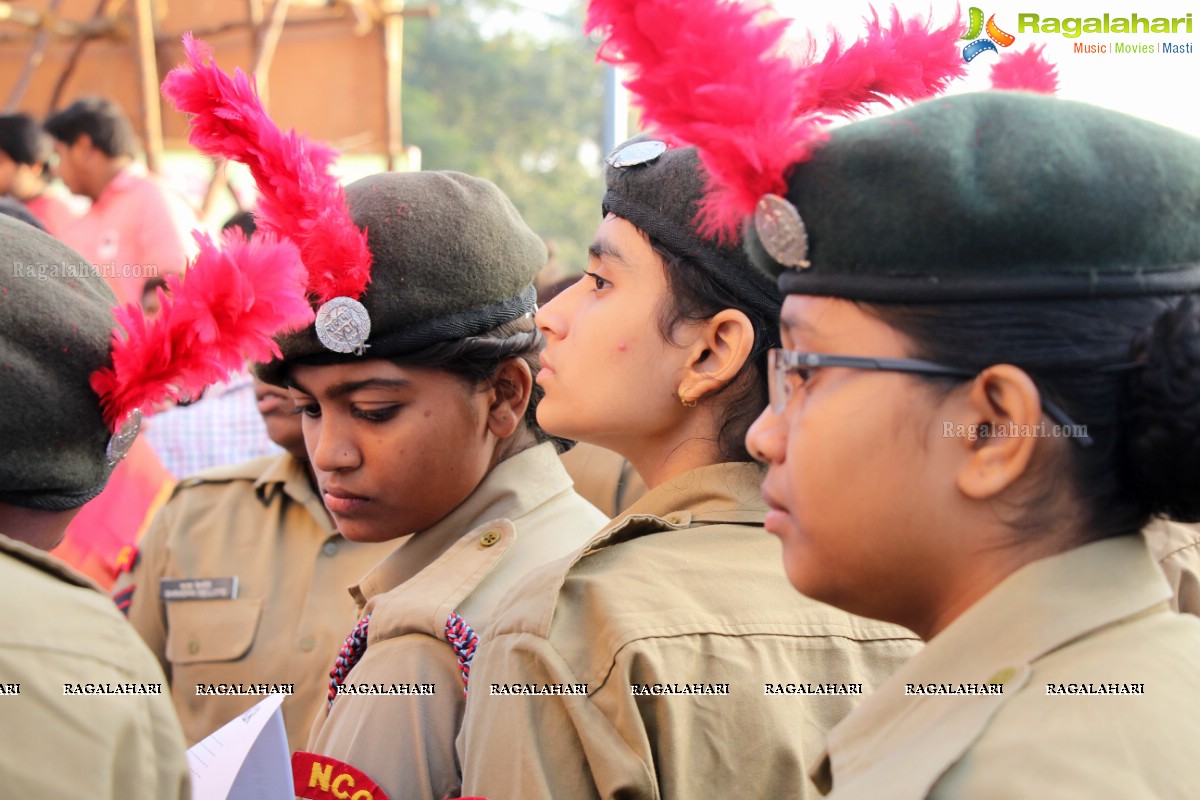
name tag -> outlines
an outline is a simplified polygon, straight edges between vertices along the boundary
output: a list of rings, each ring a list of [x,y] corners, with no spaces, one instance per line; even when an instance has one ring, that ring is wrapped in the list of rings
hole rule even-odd
[[[179,579],[160,579],[160,599],[167,601],[233,599],[237,598],[238,576],[231,577]]]

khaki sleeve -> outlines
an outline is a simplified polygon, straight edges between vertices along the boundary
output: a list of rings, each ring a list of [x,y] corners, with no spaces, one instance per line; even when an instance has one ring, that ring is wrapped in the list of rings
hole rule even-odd
[[[588,696],[491,696],[491,684],[581,684],[549,642],[528,632],[500,635],[481,646],[472,665],[471,690],[460,746],[464,767],[464,794],[493,798],[702,798],[768,797],[813,798],[819,796],[806,771],[822,752],[825,732],[848,713],[861,697],[854,695],[780,696],[765,692],[767,683],[837,682],[869,690],[911,655],[915,643],[901,639],[857,641],[835,636],[742,636],[707,633],[646,638],[622,644],[601,683],[590,685]],[[641,691],[684,686],[684,692],[634,695],[635,685]]]
[[[633,749],[625,738],[643,739],[640,719],[631,703],[618,700],[611,719],[589,696],[560,696],[492,695],[492,684],[525,685],[564,684],[573,686],[580,683],[549,642],[529,633],[504,634],[481,645],[472,664],[471,686],[460,744],[463,761],[463,794],[499,799],[543,800],[659,796],[652,769]],[[612,696],[620,699],[621,689],[614,685]]]
[[[168,549],[167,543],[174,526],[174,507],[169,501],[157,514],[139,543],[139,551],[136,564],[131,572],[121,574],[114,588],[114,597],[129,587],[133,587],[127,618],[157,660],[168,680],[172,679],[171,666],[166,656],[167,625],[165,611],[160,598],[159,581],[166,573]]]
[[[428,635],[414,633],[372,643],[348,677],[347,683],[358,685],[433,685],[433,694],[419,695],[339,694],[328,714],[318,718],[306,750],[343,761],[364,772],[386,792],[390,800],[426,800],[457,796],[461,776],[454,744],[463,714],[463,684],[452,645]]]
[[[127,638],[128,663],[120,670],[82,655],[41,651],[24,652],[9,647],[0,652],[0,674],[21,679],[21,695],[4,698],[4,724],[0,726],[0,765],[5,797],[55,797],[103,800],[175,800],[189,797],[189,769],[185,759],[183,737],[160,671],[141,644],[122,622],[121,629],[105,626],[99,635]],[[162,694],[101,696],[64,694],[64,684],[124,682],[160,684]]]

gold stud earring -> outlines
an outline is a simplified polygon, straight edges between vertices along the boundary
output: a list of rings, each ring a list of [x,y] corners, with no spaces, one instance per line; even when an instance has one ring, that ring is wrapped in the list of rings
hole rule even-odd
[[[697,400],[695,399],[688,401],[684,396],[690,387],[683,387],[683,389],[680,393],[679,398],[682,406],[689,408],[694,408],[697,404]]]

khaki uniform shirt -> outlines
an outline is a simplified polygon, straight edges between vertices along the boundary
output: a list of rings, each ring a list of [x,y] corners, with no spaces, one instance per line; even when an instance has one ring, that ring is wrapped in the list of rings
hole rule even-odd
[[[134,586],[128,618],[159,659],[170,680],[172,696],[189,744],[196,743],[261,700],[265,691],[294,690],[281,706],[292,750],[303,748],[314,715],[326,696],[332,659],[355,618],[355,608],[345,590],[390,551],[390,545],[347,542],[333,528],[323,504],[309,482],[303,462],[285,453],[232,466],[209,469],[181,482],[144,536],[136,569],[119,578],[115,593]],[[162,600],[162,581],[237,577],[237,598]]]
[[[1090,800],[1145,798],[1187,800],[1200,797],[1200,698],[1200,620],[1168,610],[1169,589],[1140,537],[1126,536],[1097,542],[1024,566],[963,613],[828,736],[828,757],[814,775],[836,800],[908,800],[914,798],[1086,798]],[[986,694],[969,688],[992,684]]]
[[[1155,520],[1142,531],[1150,550],[1161,567],[1173,591],[1171,606],[1175,611],[1200,616],[1200,525],[1182,524],[1165,520]]]
[[[412,535],[352,590],[364,614],[370,614],[366,651],[346,678],[343,687],[426,688],[433,694],[385,695],[339,693],[328,712],[319,713],[307,749],[353,765],[375,781],[394,800],[456,797],[461,775],[455,747],[464,707],[464,679],[455,651],[447,641],[446,625],[451,612],[457,612],[480,637],[486,637],[501,597],[536,567],[575,551],[608,519],[573,491],[570,480],[551,444],[541,444],[499,463],[465,502],[430,529]]]
[[[576,492],[612,518],[618,516],[644,495],[648,489],[640,475],[625,458],[614,452],[592,444],[581,442],[561,456],[563,464],[574,483]]]
[[[0,535],[0,706],[0,796],[8,798],[88,798],[92,800],[165,800],[190,797],[189,776],[179,724],[166,695],[162,670],[110,601],[93,583],[41,551]]]
[[[460,748],[464,766],[464,794],[507,800],[610,798],[812,798],[805,769],[821,750],[824,733],[920,647],[915,635],[892,625],[858,618],[801,596],[786,581],[779,542],[761,529],[766,510],[760,495],[761,472],[753,464],[721,464],[694,470],[652,490],[576,555],[539,571],[511,598],[476,655]],[[567,694],[562,687],[581,687],[582,694]]]

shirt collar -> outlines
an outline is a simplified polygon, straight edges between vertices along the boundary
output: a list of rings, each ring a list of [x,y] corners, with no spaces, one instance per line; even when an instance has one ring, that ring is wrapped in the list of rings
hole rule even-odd
[[[261,502],[267,503],[276,493],[281,491],[293,501],[305,507],[317,522],[324,534],[333,535],[337,533],[321,499],[317,494],[309,480],[306,462],[287,453],[283,453],[274,459],[255,481],[254,489]]]
[[[111,197],[124,192],[131,188],[147,175],[145,168],[140,162],[134,161],[118,172],[109,182],[101,192],[96,201],[97,204],[104,203]]]
[[[921,741],[923,732],[952,722],[947,718],[967,701],[937,704],[920,695],[905,695],[905,684],[1005,682],[1015,676],[1027,675],[1029,665],[1042,656],[1100,628],[1143,613],[1169,599],[1171,592],[1140,536],[1124,536],[1098,541],[1030,563],[1013,573],[951,623],[827,735],[827,761],[821,760],[813,774],[819,781],[831,771],[835,781],[845,781],[870,768],[899,743]]]
[[[750,462],[729,462],[710,465],[691,470],[668,480],[648,492],[627,510],[628,515],[649,515],[662,517],[685,507],[695,513],[728,511],[739,508],[764,506],[761,495],[762,471],[757,464]]]
[[[423,531],[406,535],[398,548],[373,569],[349,590],[361,607],[373,596],[404,583],[426,567],[481,521],[501,518],[514,519],[522,516],[552,497],[571,488],[572,483],[551,443],[543,443],[510,457],[491,470],[468,498],[441,520]]]
[[[767,508],[761,494],[762,468],[753,462],[727,462],[694,469],[670,479],[647,492],[588,543],[575,560],[634,534],[635,522],[647,518],[659,519],[674,527],[687,527],[694,523],[737,523],[762,524]]]

